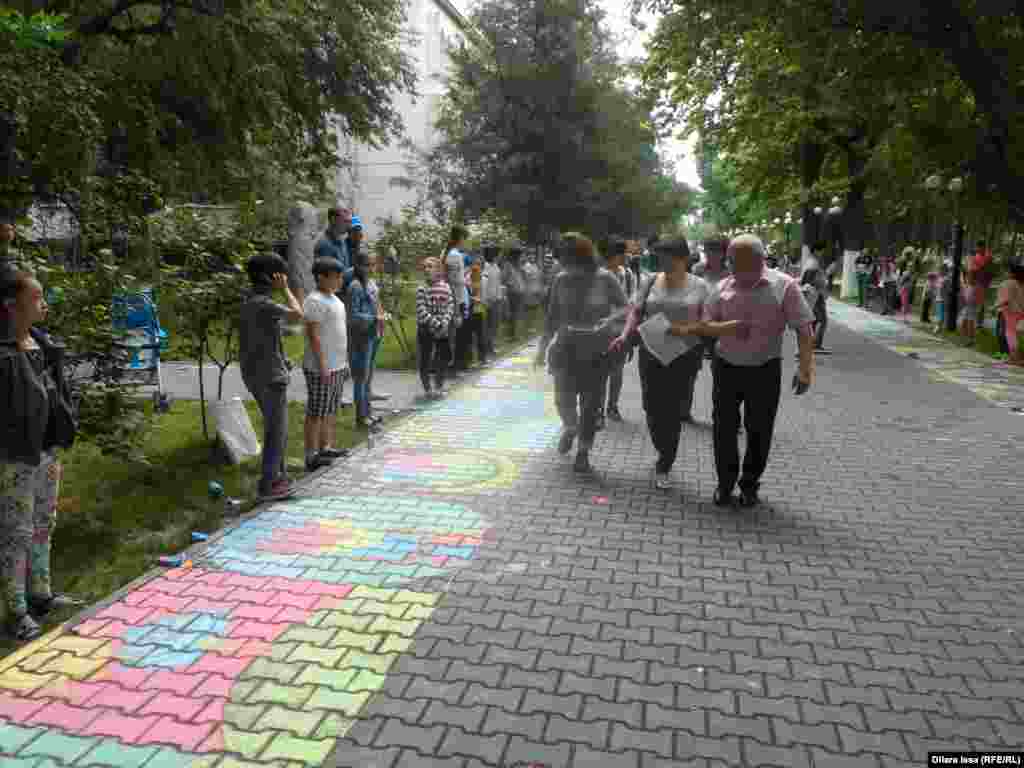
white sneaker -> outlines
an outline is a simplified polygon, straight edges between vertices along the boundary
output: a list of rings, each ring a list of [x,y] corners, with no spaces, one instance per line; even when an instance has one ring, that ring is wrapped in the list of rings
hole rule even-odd
[[[659,490],[668,490],[671,486],[668,473],[656,472],[655,479],[655,488]]]

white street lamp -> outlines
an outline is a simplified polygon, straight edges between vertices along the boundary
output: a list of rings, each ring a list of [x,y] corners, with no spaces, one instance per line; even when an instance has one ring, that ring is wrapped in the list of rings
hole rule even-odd
[[[925,187],[930,191],[936,191],[942,186],[943,182],[942,177],[937,174],[933,174],[925,179]]]

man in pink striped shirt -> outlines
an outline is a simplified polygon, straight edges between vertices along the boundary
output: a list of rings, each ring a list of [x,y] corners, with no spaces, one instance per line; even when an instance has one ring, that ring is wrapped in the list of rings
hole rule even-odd
[[[722,506],[731,503],[733,489],[739,480],[741,506],[751,507],[757,504],[760,479],[767,464],[781,392],[781,360],[784,334],[788,327],[798,332],[800,363],[793,385],[797,395],[807,391],[813,380],[813,337],[810,332],[814,316],[804,299],[796,280],[785,273],[765,267],[765,249],[761,240],[752,235],[741,235],[730,242],[727,253],[735,267],[733,274],[723,279],[712,293],[704,307],[704,332],[719,337],[713,369],[713,437],[718,488],[715,494],[715,504]],[[744,409],[747,444],[741,475],[737,436],[741,405]]]

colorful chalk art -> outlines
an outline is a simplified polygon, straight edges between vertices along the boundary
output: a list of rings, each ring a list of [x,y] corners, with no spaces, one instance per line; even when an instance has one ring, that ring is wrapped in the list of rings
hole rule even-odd
[[[369,453],[341,469],[350,492],[276,503],[215,538],[193,556],[193,567],[164,571],[118,596],[69,631],[60,628],[0,661],[0,762],[3,766],[104,765],[132,768],[245,768],[249,766],[320,766],[363,711],[455,579],[467,569],[495,534],[471,501],[512,487],[531,452],[549,449],[557,439],[558,420],[543,372],[532,371],[528,355],[503,362],[482,376],[490,386],[465,386],[378,437]]]
[[[112,602],[68,634],[53,632],[0,663],[0,754],[47,758],[80,765],[103,764],[152,768],[207,768],[225,752],[236,757],[235,767],[278,760],[321,766],[339,736],[344,735],[437,604],[442,592],[424,585],[430,577],[450,577],[474,559],[490,532],[481,516],[458,504],[426,499],[381,496],[376,498],[332,497],[280,503],[234,529],[210,546],[195,568],[167,571]]]

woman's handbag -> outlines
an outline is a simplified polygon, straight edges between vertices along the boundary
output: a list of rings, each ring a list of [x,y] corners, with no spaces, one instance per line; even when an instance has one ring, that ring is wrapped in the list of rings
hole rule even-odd
[[[638,329],[639,325],[646,320],[647,305],[650,294],[654,284],[658,277],[658,273],[654,273],[648,281],[644,291],[643,298],[640,309],[639,321],[627,340],[626,347],[626,351],[632,350],[642,344],[642,338]]]

